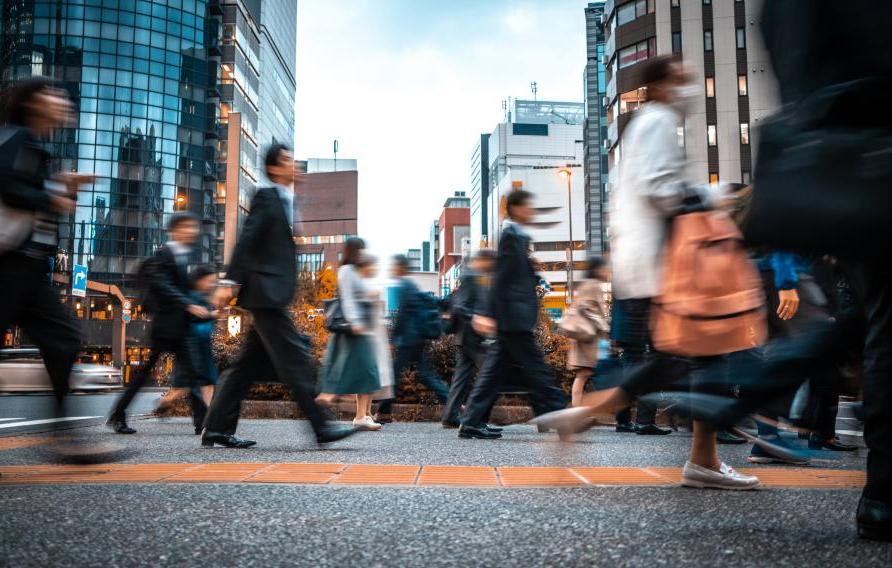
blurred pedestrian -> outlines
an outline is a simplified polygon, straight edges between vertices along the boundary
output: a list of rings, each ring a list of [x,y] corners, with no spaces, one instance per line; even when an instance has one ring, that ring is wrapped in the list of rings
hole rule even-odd
[[[133,434],[137,431],[127,424],[126,411],[135,396],[150,381],[155,365],[165,352],[173,355],[184,383],[190,385],[197,383],[190,329],[191,318],[204,320],[212,317],[210,310],[192,295],[192,285],[188,273],[192,248],[199,238],[200,228],[198,217],[194,213],[183,211],[172,214],[167,227],[169,241],[158,249],[153,256],[143,261],[139,273],[140,284],[145,288],[145,307],[152,317],[148,360],[137,369],[122,395],[118,399],[107,421],[108,426],[117,434]],[[162,410],[172,400],[161,400]]]
[[[210,265],[199,265],[192,270],[190,276],[192,287],[189,296],[195,303],[207,309],[209,313],[207,318],[190,317],[190,325],[188,343],[191,351],[194,371],[192,381],[181,365],[176,364],[172,373],[171,387],[158,405],[155,413],[163,413],[179,398],[189,398],[193,413],[193,421],[196,436],[201,434],[208,407],[211,402],[217,378],[217,365],[213,351],[212,340],[215,323],[220,314],[212,304],[212,296],[217,284],[217,273]]]
[[[310,352],[309,340],[296,329],[289,307],[293,299],[297,283],[297,270],[294,226],[297,215],[294,206],[295,163],[291,151],[283,144],[272,144],[264,154],[265,173],[272,185],[258,189],[232,256],[227,274],[215,295],[215,305],[221,307],[229,304],[238,285],[238,305],[252,313],[252,325],[234,362],[219,378],[215,394],[209,410],[202,439],[202,446],[220,445],[241,448],[253,446],[256,442],[235,437],[241,401],[258,375],[271,368],[277,380],[289,386],[299,407],[312,426],[318,443],[323,444],[345,438],[354,432],[353,428],[329,423],[314,400],[314,384],[317,374]]]
[[[441,420],[443,428],[459,428],[461,409],[465,403],[471,390],[474,379],[482,365],[491,339],[478,333],[472,326],[473,316],[487,313],[486,304],[490,289],[491,280],[497,256],[493,249],[480,249],[467,263],[462,271],[459,288],[454,292],[450,313],[450,318],[455,334],[455,340],[457,344],[455,367],[447,401]]]
[[[669,236],[670,220],[683,213],[716,207],[722,194],[709,186],[692,184],[685,175],[686,162],[683,150],[678,144],[677,133],[692,102],[702,94],[682,65],[679,57],[661,56],[647,61],[642,69],[648,100],[638,111],[623,133],[623,146],[627,149],[619,166],[619,180],[611,201],[611,255],[614,299],[636,315],[629,320],[630,334],[644,339],[643,344],[651,345],[651,303],[664,292],[664,248]],[[619,388],[607,389],[588,398],[589,407],[554,413],[540,420],[544,425],[573,430],[584,424],[600,409],[627,406],[636,394],[658,389],[660,383],[686,377],[693,368],[691,361],[657,352],[647,354],[644,362],[624,375]],[[758,487],[758,478],[738,473],[718,457],[715,431],[703,422],[695,421],[690,456],[682,471],[682,485],[696,487],[743,490]]]
[[[371,287],[370,279],[374,276],[375,258],[361,251],[362,240],[354,238],[347,241],[341,266],[338,271],[337,285],[339,302],[344,318],[350,326],[349,332],[330,334],[321,372],[320,394],[315,401],[325,406],[331,406],[338,396],[353,395],[357,404],[353,425],[358,430],[381,430],[381,424],[376,422],[371,415],[372,395],[381,389],[375,333],[379,316],[377,292]]]
[[[538,291],[539,279],[530,256],[531,239],[524,227],[534,220],[533,194],[524,190],[514,190],[506,199],[507,218],[499,240],[497,261],[489,300],[486,304],[487,313],[473,316],[472,323],[478,334],[497,337],[493,352],[488,354],[470,395],[458,434],[462,438],[496,439],[501,437],[501,433],[490,430],[485,421],[498,395],[499,387],[507,381],[508,375],[518,369],[525,375],[530,389],[530,401],[536,416],[565,407],[567,399],[556,383],[553,371],[547,364],[534,336],[540,309]]]
[[[393,275],[398,281],[398,308],[394,320],[391,339],[395,349],[394,366],[395,392],[404,372],[414,369],[416,379],[433,392],[440,404],[446,403],[449,391],[447,385],[436,373],[425,352],[426,343],[431,338],[427,328],[432,318],[440,319],[439,309],[433,298],[426,297],[408,276],[409,260],[403,255],[396,255],[393,259]],[[396,399],[390,398],[381,402],[375,418],[378,423],[387,423],[392,421],[392,405]]]
[[[57,418],[64,418],[71,371],[81,348],[81,330],[51,285],[51,262],[58,250],[58,216],[75,212],[78,186],[94,181],[92,175],[75,172],[51,174],[51,156],[40,144],[70,122],[73,106],[66,91],[52,79],[32,78],[20,81],[5,91],[0,100],[0,231],[0,331],[18,324],[27,336],[40,350],[55,396]],[[79,445],[56,448],[68,458],[80,461],[113,459],[113,455]]]
[[[603,286],[609,279],[607,261],[599,256],[592,256],[587,261],[585,279],[574,289],[572,310],[576,317],[590,319],[589,328],[594,333],[585,338],[571,338],[571,346],[567,364],[575,373],[571,394],[571,406],[579,406],[587,384],[593,373],[598,360],[598,349],[600,340],[604,338],[609,328],[609,315]]]

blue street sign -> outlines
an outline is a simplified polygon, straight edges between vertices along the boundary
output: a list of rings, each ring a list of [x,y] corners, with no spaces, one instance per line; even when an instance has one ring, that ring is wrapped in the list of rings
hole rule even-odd
[[[88,269],[85,265],[74,264],[73,266],[71,280],[71,292],[73,296],[85,297],[86,295],[88,275]]]

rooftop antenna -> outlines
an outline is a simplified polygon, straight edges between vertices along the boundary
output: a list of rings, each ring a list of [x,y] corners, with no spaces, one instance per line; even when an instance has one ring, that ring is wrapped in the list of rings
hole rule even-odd
[[[338,145],[338,141],[336,138],[333,142],[334,162],[333,169],[336,173],[337,169],[337,163]]]
[[[501,104],[503,112],[503,119],[507,118],[508,110],[508,102],[506,99],[502,99]]]
[[[537,99],[537,82],[533,80],[530,84],[531,91],[533,96],[535,102]]]

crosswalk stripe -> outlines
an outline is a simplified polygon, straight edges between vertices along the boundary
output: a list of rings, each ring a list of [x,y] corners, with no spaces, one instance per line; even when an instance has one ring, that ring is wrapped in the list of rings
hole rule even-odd
[[[0,424],[0,429],[37,425],[49,424],[61,422],[87,420],[101,418],[101,416],[79,416],[75,417],[71,417],[47,419],[33,420]]]

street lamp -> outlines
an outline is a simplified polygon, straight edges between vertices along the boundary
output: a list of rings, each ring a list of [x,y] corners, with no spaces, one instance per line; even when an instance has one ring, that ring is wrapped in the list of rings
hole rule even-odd
[[[567,288],[567,304],[571,303],[573,299],[573,279],[574,263],[573,254],[574,244],[573,240],[572,209],[572,200],[571,183],[572,171],[569,165],[559,170],[559,174],[567,180],[568,209],[569,241],[567,252],[568,273]]]

